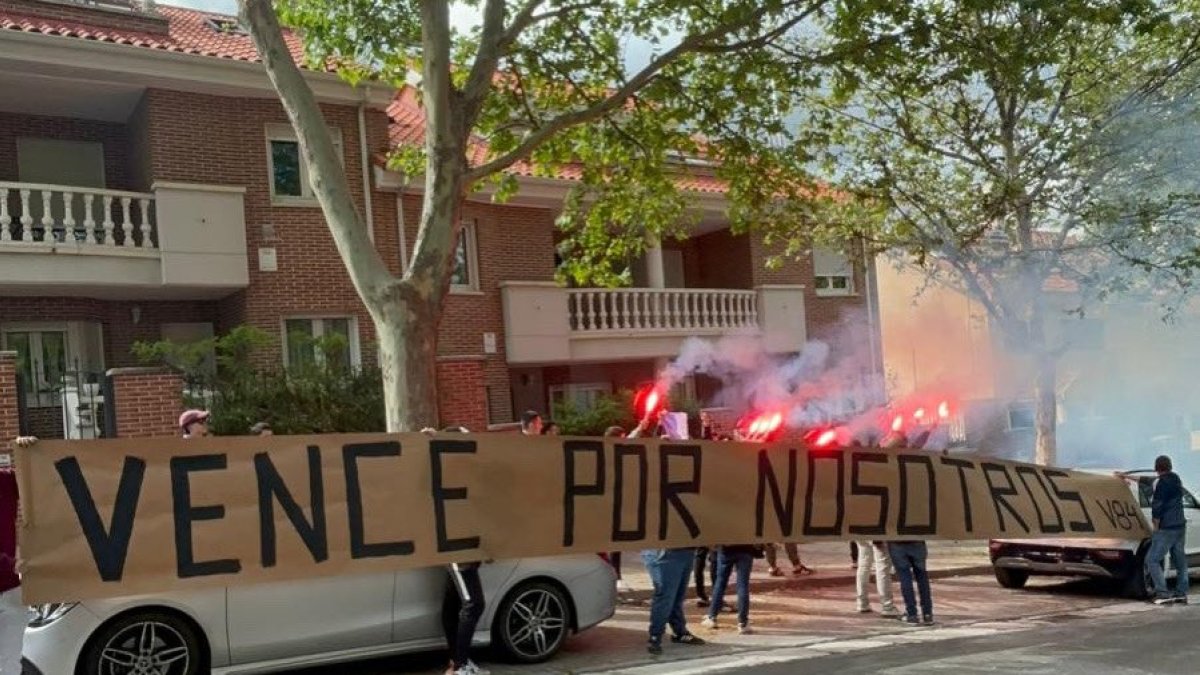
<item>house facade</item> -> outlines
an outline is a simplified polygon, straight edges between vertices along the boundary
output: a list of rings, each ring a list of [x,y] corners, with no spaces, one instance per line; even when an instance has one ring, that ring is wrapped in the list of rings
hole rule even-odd
[[[139,365],[130,348],[138,341],[191,341],[250,324],[279,339],[259,355],[263,366],[285,366],[314,358],[311,345],[288,337],[344,335],[347,363],[370,364],[376,359],[372,324],[347,275],[310,188],[294,135],[249,40],[232,17],[167,6],[125,1],[0,0],[0,81],[12,95],[0,100],[0,350],[18,351],[24,422],[29,432],[48,437],[89,437],[82,402],[103,399],[102,376],[108,369]],[[862,266],[831,250],[769,271],[764,263],[770,254],[757,239],[732,235],[724,218],[720,183],[701,174],[686,185],[701,216],[690,238],[651,249],[633,265],[635,289],[564,288],[556,284],[556,218],[571,180],[565,174],[557,179],[520,176],[521,192],[507,204],[494,204],[485,192],[470,196],[462,209],[463,229],[450,296],[439,328],[440,421],[477,428],[510,423],[525,409],[549,410],[554,400],[578,400],[647,382],[689,335],[746,334],[776,353],[796,352],[807,339],[831,333],[852,311],[863,317],[871,286]],[[421,184],[387,170],[379,159],[398,143],[411,142],[421,116],[409,92],[347,85],[331,73],[306,70],[344,163],[353,196],[368,218],[376,247],[394,274],[403,271],[416,238]],[[691,384],[703,398],[706,384]]]

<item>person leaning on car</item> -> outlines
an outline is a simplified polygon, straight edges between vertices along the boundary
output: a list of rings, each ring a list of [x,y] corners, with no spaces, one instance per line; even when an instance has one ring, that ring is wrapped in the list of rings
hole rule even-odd
[[[1189,583],[1187,558],[1185,553],[1186,521],[1183,509],[1183,489],[1179,476],[1174,473],[1171,459],[1165,455],[1155,458],[1155,470],[1158,475],[1151,501],[1151,512],[1153,527],[1150,548],[1145,561],[1146,569],[1154,585],[1154,603],[1161,604],[1186,603]],[[1168,552],[1176,571],[1175,594],[1168,594],[1163,564]]]

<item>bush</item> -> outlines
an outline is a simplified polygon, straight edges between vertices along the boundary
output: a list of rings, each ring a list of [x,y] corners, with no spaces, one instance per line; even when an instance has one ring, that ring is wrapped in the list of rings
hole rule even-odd
[[[569,400],[555,405],[553,410],[554,420],[559,426],[563,435],[600,436],[611,426],[619,426],[627,432],[633,429],[638,423],[634,409],[635,391],[623,390],[613,394],[599,397],[593,407],[588,410],[581,410]],[[680,397],[671,397],[670,406],[671,411],[687,413],[689,418],[689,433],[693,438],[699,435],[699,403],[694,400]]]
[[[246,435],[253,423],[268,421],[276,434],[378,432],[386,429],[381,372],[376,368],[350,368],[332,356],[339,353],[341,336],[312,340],[310,345],[291,342],[293,348],[313,347],[324,355],[320,363],[307,362],[287,370],[256,367],[253,358],[256,351],[273,343],[273,339],[260,329],[242,326],[225,335],[185,345],[165,341],[135,344],[133,353],[144,363],[174,367],[183,372],[185,379],[185,406],[210,410],[210,427],[215,435]]]

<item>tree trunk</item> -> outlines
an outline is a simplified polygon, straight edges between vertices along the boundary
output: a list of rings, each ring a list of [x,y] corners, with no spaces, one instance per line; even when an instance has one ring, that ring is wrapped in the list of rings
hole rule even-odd
[[[375,322],[382,373],[386,422],[388,431],[414,431],[426,427],[440,427],[437,403],[436,378],[437,324],[431,303],[417,298],[407,299],[399,298],[382,308],[381,315]]]
[[[1056,465],[1057,459],[1056,426],[1057,422],[1057,394],[1056,389],[1057,362],[1052,355],[1040,354],[1035,357],[1036,372],[1034,385],[1035,407],[1035,463],[1042,465]]]

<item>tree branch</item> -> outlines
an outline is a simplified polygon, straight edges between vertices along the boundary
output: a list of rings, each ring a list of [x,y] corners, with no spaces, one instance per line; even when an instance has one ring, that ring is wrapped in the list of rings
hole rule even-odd
[[[467,80],[462,92],[462,116],[465,129],[472,128],[485,99],[491,88],[496,69],[506,50],[505,40],[507,35],[504,25],[505,0],[487,0],[483,12],[483,21],[478,49]],[[536,6],[541,0],[532,0],[526,7]]]
[[[759,8],[745,19],[726,23],[711,30],[686,37],[677,45],[654,59],[608,97],[591,106],[559,115],[528,135],[513,150],[467,172],[466,181],[472,182],[501,171],[527,156],[553,136],[565,129],[593,121],[621,107],[635,94],[651,82],[657,74],[687,54],[700,52],[717,53],[729,45],[712,44],[717,40],[747,26],[754,26],[768,12],[768,8]],[[790,28],[800,22],[802,17],[785,22],[786,27]],[[755,44],[754,38],[734,44]],[[778,27],[766,33],[773,35],[780,31]],[[806,16],[815,9],[801,15]]]
[[[374,316],[378,310],[378,303],[394,280],[368,234],[369,221],[362,216],[351,194],[344,168],[339,160],[327,125],[315,96],[288,49],[277,17],[270,0],[239,0],[243,22],[248,26],[267,73],[295,131],[313,189],[340,255],[358,292]]]

